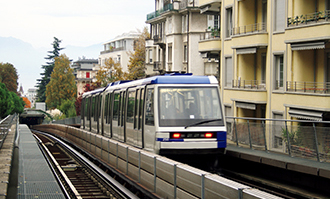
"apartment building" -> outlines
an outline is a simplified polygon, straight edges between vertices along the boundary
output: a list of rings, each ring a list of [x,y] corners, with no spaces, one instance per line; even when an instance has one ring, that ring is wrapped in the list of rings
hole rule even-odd
[[[91,84],[95,81],[96,81],[95,77],[97,72],[98,71],[94,69],[98,64],[98,60],[96,59],[90,59],[82,58],[77,61],[73,62],[72,67],[74,70],[75,80],[77,88],[77,96],[81,95],[84,91],[84,86],[87,84]]]
[[[127,67],[129,59],[129,55],[128,52],[133,52],[134,50],[134,41],[142,34],[134,31],[132,31],[128,33],[124,33],[109,41],[104,43],[103,46],[104,46],[104,50],[100,52],[99,59],[99,66],[101,67],[105,66],[105,63],[106,59],[112,58],[115,62],[120,63],[121,66],[123,70],[123,72],[128,72],[128,67]]]
[[[219,53],[220,61],[220,85],[227,116],[287,119],[304,119],[322,121],[330,121],[330,46],[329,42],[330,38],[330,0],[308,0],[304,1],[284,0],[199,0],[201,13],[218,10],[220,17],[220,39],[200,39],[199,44],[199,52],[206,53],[207,56],[213,52]]]
[[[209,32],[213,29],[219,30],[219,12],[209,14],[200,14],[199,1],[193,0],[155,0],[155,11],[147,15],[147,19],[146,23],[150,25],[150,30],[151,40],[146,41],[146,62],[147,74],[158,73],[169,71],[193,73],[195,75],[217,75],[219,63],[218,59],[219,55],[218,46],[215,50],[216,54],[215,58],[207,57],[207,53],[199,52],[199,43],[201,36],[205,37],[206,31],[209,27]]]

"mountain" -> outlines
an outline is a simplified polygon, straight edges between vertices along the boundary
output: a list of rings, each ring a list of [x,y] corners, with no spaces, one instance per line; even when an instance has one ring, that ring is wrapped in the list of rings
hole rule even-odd
[[[11,37],[0,37],[0,62],[9,63],[13,64],[16,69],[19,76],[18,80],[19,84],[18,89],[22,84],[25,94],[29,88],[34,88],[37,84],[37,79],[41,79],[40,73],[43,73],[42,65],[46,64],[45,56],[47,58],[48,52],[46,51],[52,50],[52,46],[50,44],[49,48],[42,48],[38,49],[34,48],[31,44],[15,38]],[[87,47],[67,46],[60,52],[66,54],[72,61],[76,61],[80,57],[85,57],[91,59],[98,59],[99,54],[102,49],[102,44],[95,44]]]

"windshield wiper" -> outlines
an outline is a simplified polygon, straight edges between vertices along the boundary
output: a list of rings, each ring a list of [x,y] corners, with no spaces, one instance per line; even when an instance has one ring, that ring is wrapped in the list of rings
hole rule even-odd
[[[185,129],[192,126],[196,126],[202,124],[216,121],[220,121],[223,119],[214,119],[210,120],[207,120],[194,123],[188,125],[184,127]]]

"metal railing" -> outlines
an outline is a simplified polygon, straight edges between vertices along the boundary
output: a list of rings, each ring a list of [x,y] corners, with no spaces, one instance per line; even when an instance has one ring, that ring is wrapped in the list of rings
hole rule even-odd
[[[234,27],[233,29],[233,33],[231,34],[235,35],[238,35],[250,33],[261,32],[266,32],[266,23],[255,23],[257,24],[252,24],[238,27]]]
[[[60,120],[53,121],[50,123],[59,124],[65,124],[69,125],[80,124],[81,122],[81,117],[79,116],[75,116],[77,117],[67,118]]]
[[[214,31],[207,29],[205,32],[200,34],[200,41],[215,39],[220,39],[220,30],[212,30]]]
[[[265,80],[232,80],[232,88],[249,89],[262,90],[266,90],[266,87]]]
[[[313,160],[321,162],[330,162],[330,122],[320,121],[292,120],[275,119],[253,118],[230,117],[226,117],[227,121],[227,138],[228,144],[235,144],[238,146],[267,151],[271,151],[286,154],[292,157],[299,157]]]
[[[293,81],[287,81],[286,84],[286,90],[292,92],[296,92],[313,93],[329,93],[330,87],[330,82],[311,82]]]
[[[8,133],[9,132],[11,131],[11,125],[14,124],[12,123],[17,121],[15,120],[14,119],[18,118],[17,117],[16,113],[15,115],[8,115],[7,117],[0,121],[0,149],[1,149]]]
[[[324,11],[320,11],[312,13],[307,14],[303,14],[299,16],[289,17],[287,19],[287,26],[289,27],[303,25],[312,23],[316,23],[322,21],[328,21],[330,17],[330,10],[326,10]]]
[[[127,49],[124,47],[120,47],[114,48],[116,47],[113,48],[108,50],[102,51],[101,50],[101,54],[106,54],[111,52],[122,51]]]
[[[163,13],[167,11],[171,11],[175,9],[173,9],[173,4],[165,4],[163,8],[151,13],[147,15],[147,20],[150,20],[159,16]]]

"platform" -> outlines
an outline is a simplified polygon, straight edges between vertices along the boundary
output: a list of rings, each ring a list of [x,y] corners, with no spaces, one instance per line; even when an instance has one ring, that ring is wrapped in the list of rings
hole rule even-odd
[[[289,170],[308,174],[322,177],[330,179],[330,163],[324,162],[319,162],[312,160],[305,159],[297,157],[291,157],[285,154],[281,154],[273,152],[269,152],[256,150],[253,150],[249,148],[245,148],[232,145],[228,145],[226,149],[226,155],[251,161],[260,163],[265,164],[276,167]]]
[[[65,199],[65,197],[53,174],[40,149],[39,148],[37,143],[29,128],[25,125],[20,124],[19,127],[19,134],[20,138],[19,143],[19,165],[18,182],[17,197],[18,199],[33,198],[43,199],[44,198],[52,198]]]

